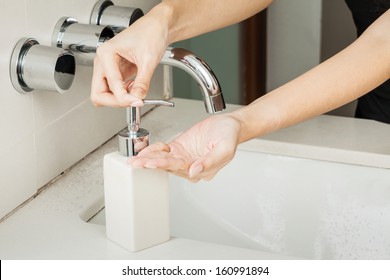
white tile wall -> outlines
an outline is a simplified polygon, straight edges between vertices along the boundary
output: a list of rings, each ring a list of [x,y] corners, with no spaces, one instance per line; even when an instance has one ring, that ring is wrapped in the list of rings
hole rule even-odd
[[[38,189],[100,145],[125,126],[125,115],[123,109],[105,108],[96,108],[91,105],[89,98],[92,67],[77,66],[76,77],[70,91],[64,94],[60,94],[53,92],[35,91],[28,94],[19,94],[12,87],[9,77],[9,61],[12,50],[17,41],[22,37],[32,37],[38,40],[41,44],[50,45],[53,29],[60,17],[67,16],[75,17],[80,23],[88,23],[90,14],[93,6],[97,0],[15,0],[10,2],[0,0],[0,32],[7,35],[7,40],[3,40],[0,46],[0,132],[0,219],[30,197],[35,194]],[[113,0],[116,5],[141,7],[145,13],[159,0]],[[151,96],[155,98],[160,96],[163,89],[163,70],[158,67],[151,89]]]

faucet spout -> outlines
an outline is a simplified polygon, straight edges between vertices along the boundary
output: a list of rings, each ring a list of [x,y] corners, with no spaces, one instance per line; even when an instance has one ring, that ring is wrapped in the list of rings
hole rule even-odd
[[[206,111],[209,113],[216,113],[222,111],[226,108],[221,88],[218,80],[212,70],[205,61],[189,51],[181,48],[167,48],[167,49],[161,61],[161,64],[173,66],[177,67],[185,71],[198,82],[202,93]]]

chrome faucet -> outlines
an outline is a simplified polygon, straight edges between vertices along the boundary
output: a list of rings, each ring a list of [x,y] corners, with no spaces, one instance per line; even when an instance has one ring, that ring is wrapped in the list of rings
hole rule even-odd
[[[167,48],[163,57],[160,63],[166,65],[175,66],[185,71],[193,78],[197,81],[202,92],[205,108],[208,113],[214,113],[223,111],[226,107],[219,82],[212,70],[205,62],[205,61],[189,51],[181,48]]]

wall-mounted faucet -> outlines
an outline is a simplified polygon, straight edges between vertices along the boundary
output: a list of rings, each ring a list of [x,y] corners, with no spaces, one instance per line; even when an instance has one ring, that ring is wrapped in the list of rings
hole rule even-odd
[[[226,108],[221,88],[218,80],[212,70],[204,60],[186,49],[178,48],[168,48],[165,53],[160,63],[163,64],[177,67],[185,71],[198,82],[202,93],[206,111],[209,113],[216,113],[222,111]]]
[[[95,5],[92,11],[90,19],[90,24],[101,25],[108,25],[113,29],[116,34],[120,32],[144,15],[143,11],[139,8],[127,7],[119,6],[115,6],[112,1],[104,0],[99,0]]]
[[[12,84],[17,91],[21,93],[26,93],[35,90],[47,90],[56,91],[60,93],[66,92],[71,86],[74,79],[76,63],[75,64],[75,59],[71,51],[48,46],[39,45],[38,41],[32,38],[21,38],[15,46],[11,56],[10,67],[10,76]]]
[[[70,50],[75,54],[77,62],[84,65],[93,65],[93,61],[95,56],[96,50],[101,44],[113,37],[115,34],[111,27],[107,26],[84,24],[79,23],[76,19],[69,17],[62,17],[57,23],[54,29],[52,37],[52,46]]]

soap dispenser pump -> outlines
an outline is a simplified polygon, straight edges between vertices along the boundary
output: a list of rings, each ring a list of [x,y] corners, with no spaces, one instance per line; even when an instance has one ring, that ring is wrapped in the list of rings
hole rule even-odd
[[[170,237],[169,224],[169,197],[168,174],[165,170],[151,169],[132,168],[127,162],[128,157],[137,155],[141,150],[149,145],[149,132],[145,129],[140,128],[140,107],[131,107],[127,109],[127,127],[118,134],[119,147],[119,151],[105,155],[104,160],[104,183],[106,226],[106,237],[128,250],[133,252],[145,249],[164,242],[168,241]],[[145,105],[154,105],[173,106],[172,102],[160,100],[144,100]]]
[[[128,157],[137,155],[140,151],[149,145],[149,133],[146,129],[140,128],[140,117],[141,119],[140,107],[129,107],[126,109],[127,117],[127,127],[119,132],[118,139],[119,153],[124,156]],[[143,101],[145,105],[150,105],[163,106],[174,107],[174,103],[166,100],[160,100],[148,99]]]

